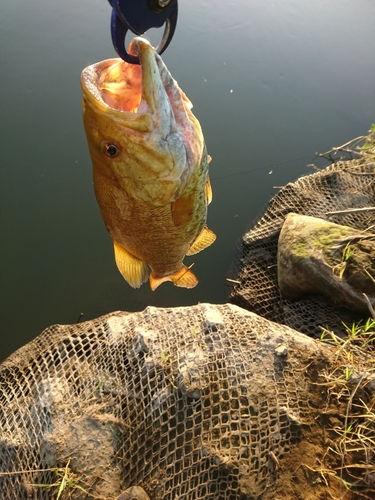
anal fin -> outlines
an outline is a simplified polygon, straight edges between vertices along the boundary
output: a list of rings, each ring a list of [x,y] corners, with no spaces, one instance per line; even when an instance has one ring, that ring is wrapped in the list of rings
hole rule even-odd
[[[212,244],[216,239],[216,235],[206,226],[205,226],[188,251],[186,255],[190,256],[195,254],[198,253]]]
[[[161,284],[167,281],[171,281],[175,286],[186,288],[194,288],[198,284],[198,280],[195,275],[190,269],[190,267],[184,266],[179,270],[175,273],[171,275],[160,278],[155,278],[151,272],[150,277],[150,286],[153,291]]]
[[[148,278],[149,272],[148,265],[144,262],[134,256],[120,244],[114,243],[114,247],[115,259],[117,266],[120,272],[129,285],[135,288],[139,288]]]

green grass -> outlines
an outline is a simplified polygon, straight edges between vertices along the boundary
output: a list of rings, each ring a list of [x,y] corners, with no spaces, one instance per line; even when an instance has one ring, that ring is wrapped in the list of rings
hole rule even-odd
[[[337,398],[337,407],[345,403],[345,413],[340,415],[339,422],[331,431],[334,436],[329,439],[329,445],[327,449],[327,457],[334,457],[338,460],[340,465],[319,472],[339,481],[344,491],[342,499],[345,495],[345,490],[356,494],[355,498],[375,499],[375,402],[374,389],[369,386],[375,379],[375,319],[369,319],[348,325],[344,323],[345,331],[345,337],[340,337],[330,330],[323,330],[320,340],[335,347],[333,370],[323,374],[325,381],[322,385],[328,386],[328,396]]]
[[[81,486],[78,484],[79,480],[78,476],[73,473],[69,466],[70,462],[69,460],[64,468],[47,469],[55,473],[56,477],[56,481],[50,484],[48,483],[38,483],[29,485],[35,488],[42,488],[53,489],[52,496],[51,498],[54,500],[60,500],[62,495],[65,490],[74,490],[78,489],[84,493],[90,498],[96,499],[105,500],[105,497],[97,496],[91,494]]]

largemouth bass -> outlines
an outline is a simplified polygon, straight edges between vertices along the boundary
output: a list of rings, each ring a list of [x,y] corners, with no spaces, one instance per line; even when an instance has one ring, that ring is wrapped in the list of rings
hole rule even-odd
[[[155,290],[163,281],[172,281],[176,286],[192,288],[198,283],[196,275],[182,263],[185,255],[192,255],[199,252],[214,242],[217,236],[206,227],[207,207],[212,197],[208,173],[209,158],[207,154],[200,124],[191,111],[192,104],[173,78],[161,58],[147,40],[137,36],[130,44],[128,52],[140,58],[140,65],[129,64],[119,59],[108,59],[85,68],[81,76],[84,124],[93,167],[94,189],[103,220],[113,241],[116,265],[123,276],[132,287],[137,288],[149,278],[151,289]]]

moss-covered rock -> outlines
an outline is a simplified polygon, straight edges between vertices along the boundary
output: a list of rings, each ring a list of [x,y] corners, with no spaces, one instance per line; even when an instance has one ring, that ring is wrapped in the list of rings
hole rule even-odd
[[[340,225],[318,218],[290,213],[286,218],[280,234],[278,245],[278,283],[283,296],[290,299],[297,299],[307,295],[322,295],[332,302],[349,308],[356,311],[368,310],[368,303],[363,294],[368,294],[370,301],[375,302],[375,235],[359,231],[347,226]]]

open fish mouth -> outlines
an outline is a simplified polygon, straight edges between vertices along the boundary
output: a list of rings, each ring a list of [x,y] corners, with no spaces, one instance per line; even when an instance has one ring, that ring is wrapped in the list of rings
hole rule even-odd
[[[136,37],[131,42],[128,49],[130,54],[139,56],[140,65],[130,64],[120,59],[108,59],[88,67],[82,73],[82,85],[86,99],[100,108],[102,112],[113,113],[123,121],[123,125],[135,130],[146,132],[157,131],[161,138],[166,138],[171,132],[179,133],[180,137],[184,139],[183,133],[190,132],[191,137],[186,137],[186,145],[194,149],[199,145],[196,155],[201,156],[203,148],[203,135],[198,121],[191,112],[192,104],[173,78],[159,55],[147,40],[141,37]]]
[[[156,55],[155,51],[148,41],[140,37],[133,39],[129,47],[129,52],[133,55],[138,55],[140,61],[140,65],[133,65],[119,59],[111,60],[107,61],[108,65],[101,68],[97,83],[98,89],[103,100],[107,105],[114,109],[131,113],[141,113],[156,114],[161,113],[168,126],[168,113],[164,113],[168,109],[170,104],[164,88],[161,74],[157,64]]]

